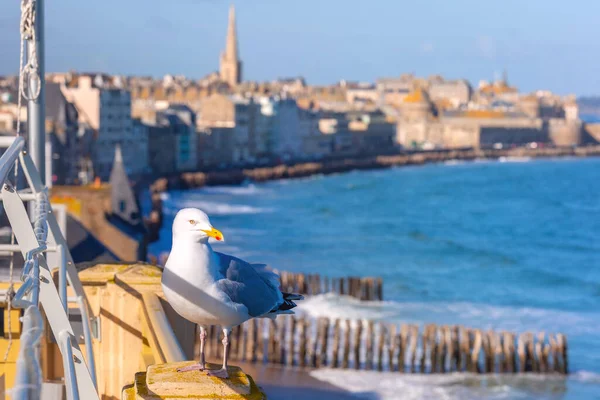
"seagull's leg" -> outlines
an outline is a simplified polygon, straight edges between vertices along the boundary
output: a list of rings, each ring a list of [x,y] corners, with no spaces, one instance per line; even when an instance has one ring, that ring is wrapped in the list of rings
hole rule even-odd
[[[207,336],[206,328],[203,326],[199,326],[200,330],[199,336],[200,338],[200,359],[199,363],[195,364],[182,368],[177,369],[177,372],[184,372],[197,370],[201,371],[205,370],[205,352],[204,354],[206,336]]]
[[[223,365],[220,370],[212,371],[208,371],[208,375],[222,378],[226,379],[229,378],[227,368],[227,364],[229,352],[229,337],[231,329],[230,327],[224,327],[223,332],[224,336],[222,341],[224,349],[223,361]]]

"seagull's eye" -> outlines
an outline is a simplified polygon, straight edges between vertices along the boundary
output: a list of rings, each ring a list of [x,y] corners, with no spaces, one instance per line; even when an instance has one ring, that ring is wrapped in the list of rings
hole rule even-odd
[[[191,225],[195,225],[196,223],[196,221],[194,220],[190,220],[188,221]]]

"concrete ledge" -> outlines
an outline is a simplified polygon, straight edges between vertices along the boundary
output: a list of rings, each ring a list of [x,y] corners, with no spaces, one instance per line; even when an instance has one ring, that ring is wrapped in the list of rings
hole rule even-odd
[[[178,373],[176,369],[194,364],[193,360],[184,362],[154,365],[148,367],[147,371],[136,374],[134,384],[125,386],[122,392],[121,400],[134,400],[185,399],[190,400],[213,399],[246,399],[257,400],[266,399],[265,395],[260,391],[250,376],[246,374],[238,367],[230,366],[228,370],[230,378],[224,379],[208,376],[206,372],[194,371]],[[221,365],[207,364],[208,369],[219,369]]]

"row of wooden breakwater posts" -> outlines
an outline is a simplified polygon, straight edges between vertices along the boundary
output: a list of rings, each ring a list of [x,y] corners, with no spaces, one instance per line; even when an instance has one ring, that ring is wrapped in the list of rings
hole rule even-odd
[[[396,325],[384,322],[342,319],[312,318],[297,316],[279,316],[275,321],[268,319],[253,319],[232,330],[230,344],[230,359],[255,363],[263,363],[302,367],[321,367],[386,371],[395,371],[401,373],[439,373],[460,372],[483,373],[518,373],[523,372],[568,374],[567,339],[563,334],[525,333],[518,335],[508,332],[485,331],[457,326],[441,326],[430,324],[421,328],[413,324]],[[213,325],[209,330],[205,347],[206,355],[214,360],[222,357],[222,330]],[[196,356],[199,350],[199,343],[196,343]]]
[[[311,274],[295,273],[283,271],[278,271],[280,278],[282,292],[297,293],[308,295],[316,295],[326,293],[334,293],[342,295],[347,295],[361,300],[372,301],[383,301],[383,280],[379,277],[351,277],[331,278],[317,274]]]

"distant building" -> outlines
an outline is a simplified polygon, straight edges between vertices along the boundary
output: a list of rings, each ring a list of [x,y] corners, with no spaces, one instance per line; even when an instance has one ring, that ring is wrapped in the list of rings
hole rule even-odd
[[[66,99],[61,90],[60,84],[48,82],[45,89],[45,100],[46,134],[51,143],[52,153],[52,167],[53,181],[55,184],[70,185],[77,183],[79,175],[80,160],[82,156],[78,142],[78,134],[79,130],[78,119],[78,113],[76,107]]]
[[[203,151],[203,164],[236,164],[254,161],[254,156],[251,152],[255,132],[254,115],[254,104],[252,100],[240,97],[221,94],[214,94],[203,100],[197,124],[200,130],[209,135],[207,146]]]
[[[173,128],[170,124],[152,123],[145,123],[148,137],[148,163],[152,173],[158,176],[163,176],[175,173],[177,170],[177,139]]]
[[[530,143],[544,143],[561,146],[581,143],[582,125],[578,119],[552,118],[541,118],[540,113],[540,100],[535,96],[523,96],[518,102],[517,106],[513,109],[504,105],[497,108],[460,109],[444,111],[437,110],[427,93],[420,89],[416,89],[406,96],[401,106],[401,115],[398,121],[396,142],[404,147],[429,149],[436,148],[484,147],[522,145]],[[506,85],[500,84],[495,87],[501,94],[512,93],[512,89]],[[574,116],[575,112],[569,109],[569,115]],[[568,104],[563,107],[572,107]]]
[[[156,118],[159,123],[163,125],[170,125],[176,141],[176,169],[179,171],[191,171],[196,169],[198,164],[197,155],[198,146],[197,142],[196,125],[196,113],[184,104],[171,104],[165,109],[157,112]]]
[[[235,9],[233,5],[231,5],[229,13],[229,19],[226,44],[225,49],[221,55],[220,64],[220,76],[223,81],[229,84],[232,88],[237,86],[242,80],[242,63],[239,59],[237,36],[236,30]]]
[[[129,175],[134,176],[142,173],[147,170],[147,164],[135,154],[139,148],[139,138],[135,136],[131,114],[131,96],[128,90],[116,87],[112,81],[112,77],[104,75],[83,75],[73,77],[64,90],[67,98],[75,104],[79,112],[80,121],[88,123],[97,133],[93,157],[94,172],[105,181],[109,178],[114,156],[114,150],[117,144],[120,144],[123,155],[124,164]]]
[[[428,93],[432,101],[440,101],[447,100],[453,108],[468,104],[472,95],[472,89],[469,83],[465,80],[447,80],[434,80],[429,84]]]
[[[411,74],[404,74],[397,78],[381,78],[376,81],[376,89],[379,95],[379,100],[384,104],[395,105],[399,105],[405,96],[408,95],[413,88],[415,77]]]

